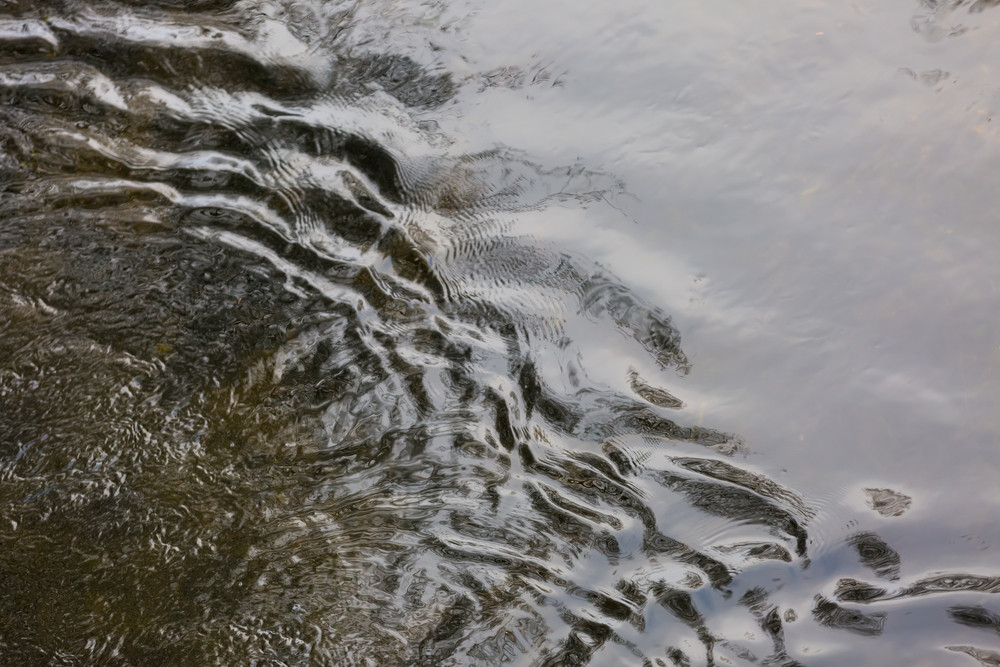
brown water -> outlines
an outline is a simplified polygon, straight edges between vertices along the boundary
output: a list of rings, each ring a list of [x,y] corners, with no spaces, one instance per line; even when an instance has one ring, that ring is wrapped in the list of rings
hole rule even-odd
[[[0,663],[16,665],[566,665],[1000,665],[1000,562],[996,560],[1000,353],[995,167],[1000,160],[999,87],[991,70],[1000,49],[1000,12],[984,1],[882,5],[617,2],[162,2],[0,2]]]

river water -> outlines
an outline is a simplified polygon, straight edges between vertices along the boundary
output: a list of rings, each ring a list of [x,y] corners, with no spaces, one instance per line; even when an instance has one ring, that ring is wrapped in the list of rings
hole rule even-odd
[[[1000,665],[998,466],[1000,356],[997,200],[1000,16],[992,0],[769,4],[482,0],[90,2],[0,0],[0,663],[14,665]]]

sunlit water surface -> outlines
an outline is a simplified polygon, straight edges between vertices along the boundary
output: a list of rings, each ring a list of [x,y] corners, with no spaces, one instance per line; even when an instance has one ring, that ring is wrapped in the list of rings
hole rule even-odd
[[[1000,12],[989,2],[707,4],[615,1],[121,2],[0,2],[0,663],[15,665],[1000,665],[998,437],[1000,270],[995,259],[1000,107]]]

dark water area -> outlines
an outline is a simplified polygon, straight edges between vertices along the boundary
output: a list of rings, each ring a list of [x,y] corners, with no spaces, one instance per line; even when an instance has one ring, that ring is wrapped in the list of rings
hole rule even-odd
[[[0,665],[1000,665],[1000,496],[997,492],[1000,374],[997,196],[1000,11],[984,0],[885,5],[599,2],[274,1],[0,2]]]

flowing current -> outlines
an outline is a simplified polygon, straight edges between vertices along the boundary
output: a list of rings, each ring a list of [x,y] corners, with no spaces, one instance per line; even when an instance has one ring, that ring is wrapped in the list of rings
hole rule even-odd
[[[1000,572],[948,569],[904,577],[899,552],[867,524],[899,520],[913,500],[894,488],[862,487],[867,507],[842,531],[823,528],[826,503],[761,472],[747,455],[755,448],[688,405],[683,382],[690,366],[670,314],[619,279],[614,269],[526,233],[520,220],[550,214],[568,219],[625,191],[614,175],[575,164],[547,164],[509,146],[468,154],[432,118],[450,112],[460,88],[526,85],[526,72],[471,72],[429,67],[403,44],[434,51],[434,33],[449,30],[449,8],[431,2],[405,12],[392,2],[8,2],[0,3],[0,663],[12,665],[677,665],[1000,664],[995,638],[1000,615],[988,608]]]

